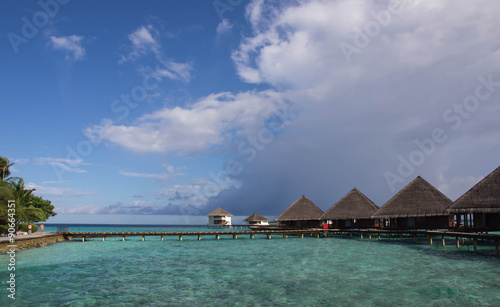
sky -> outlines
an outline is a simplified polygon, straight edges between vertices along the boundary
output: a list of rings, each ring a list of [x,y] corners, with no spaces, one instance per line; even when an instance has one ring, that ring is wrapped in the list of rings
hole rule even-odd
[[[419,174],[453,201],[500,165],[500,7],[496,0],[387,1],[344,0],[246,1],[241,0],[191,1],[96,1],[60,0],[16,1],[0,1],[0,84],[3,129],[0,154],[13,161],[12,176],[22,177],[35,194],[51,201],[57,213],[48,223],[206,224],[206,214],[220,207],[234,214],[233,224],[256,212],[273,219],[303,194],[325,211],[355,187],[380,206]]]

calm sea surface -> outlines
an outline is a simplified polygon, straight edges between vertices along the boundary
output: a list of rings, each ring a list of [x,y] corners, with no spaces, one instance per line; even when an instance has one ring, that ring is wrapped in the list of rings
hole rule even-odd
[[[104,242],[99,239],[59,243],[40,248],[18,251],[16,265],[16,306],[91,306],[95,305],[128,306],[146,305],[153,306],[281,306],[285,305],[308,306],[468,306],[473,305],[500,306],[500,259],[494,256],[494,246],[481,247],[478,253],[467,252],[467,245],[457,249],[452,245],[431,247],[421,238],[421,244],[413,244],[411,240],[401,242],[384,240],[380,241],[355,238],[283,238],[277,236],[270,240],[257,235],[253,241],[244,235],[235,240],[228,236],[217,240],[207,237],[199,241],[194,237],[184,237],[181,243],[177,237],[165,237],[163,242],[157,237],[147,237],[144,243],[139,236],[123,242],[113,237]],[[70,227],[70,231],[138,232],[143,231],[210,231],[206,228],[117,226],[111,227],[80,226]],[[13,305],[6,292],[8,255],[0,255],[0,273],[2,284],[0,306]],[[56,231],[49,226],[46,231]]]

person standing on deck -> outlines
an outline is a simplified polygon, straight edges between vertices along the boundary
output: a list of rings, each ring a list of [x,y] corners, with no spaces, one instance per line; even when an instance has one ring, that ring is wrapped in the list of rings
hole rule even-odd
[[[40,230],[43,235],[44,230],[44,226],[42,223],[40,226]]]
[[[31,230],[32,228],[31,224],[28,224],[28,235],[31,234]]]

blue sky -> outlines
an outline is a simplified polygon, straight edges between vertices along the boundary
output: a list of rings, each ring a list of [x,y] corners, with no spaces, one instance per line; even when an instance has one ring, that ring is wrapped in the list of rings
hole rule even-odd
[[[0,41],[0,86],[4,132],[0,148],[0,154],[14,161],[13,176],[23,177],[35,194],[51,200],[59,214],[48,222],[73,223],[115,223],[194,224],[206,222],[205,214],[220,206],[234,214],[237,222],[256,212],[273,219],[304,193],[325,211],[355,186],[380,206],[419,174],[454,200],[499,165],[500,133],[500,7],[493,1],[387,1],[261,1],[90,1],[44,0],[38,1],[4,1],[0,4],[2,37]]]

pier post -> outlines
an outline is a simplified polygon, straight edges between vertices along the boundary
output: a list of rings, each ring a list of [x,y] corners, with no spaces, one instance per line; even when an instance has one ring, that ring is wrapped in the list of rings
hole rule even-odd
[[[360,239],[363,239],[363,233],[360,233]]]
[[[319,231],[316,235],[317,238],[321,237],[320,236]]]
[[[400,240],[403,240],[403,233],[400,233]]]
[[[233,239],[237,239],[237,235],[235,234],[233,234]]]
[[[163,241],[163,234],[161,237],[161,241]]]
[[[369,235],[369,238],[371,241],[372,237],[371,232]]]
[[[271,239],[271,234],[267,234],[267,239]]]
[[[283,234],[283,238],[286,239],[288,237],[287,234]]]
[[[304,238],[304,234],[302,233],[300,236],[300,238]]]
[[[460,248],[460,241],[458,235],[456,238],[456,247],[459,248]]]
[[[179,241],[182,241],[182,235],[179,235]]]
[[[415,234],[413,235],[414,239],[414,242],[417,242],[417,235]]]
[[[381,237],[379,232],[378,235],[378,240],[381,240]]]
[[[477,238],[473,238],[473,243],[474,251],[477,251]]]
[[[433,239],[431,234],[430,239],[430,244],[432,247],[433,243]]]
[[[125,236],[123,236],[122,239],[122,241],[125,241]]]
[[[201,239],[201,235],[198,235],[198,241],[202,240]]]
[[[497,240],[495,240],[495,246],[496,252],[496,256],[500,256],[499,241]]]
[[[145,241],[145,236],[142,236],[142,241]]]
[[[351,231],[350,234],[351,239],[353,234]]]
[[[85,237],[82,237],[82,242],[85,242]]]
[[[252,234],[254,233],[250,234],[250,239],[254,239],[254,234]]]
[[[446,246],[445,237],[443,234],[442,239],[442,246],[445,247]]]
[[[216,235],[216,240],[219,240],[219,235]]]
[[[102,241],[104,242],[105,241],[105,237],[103,235]]]

